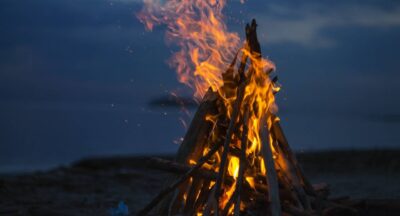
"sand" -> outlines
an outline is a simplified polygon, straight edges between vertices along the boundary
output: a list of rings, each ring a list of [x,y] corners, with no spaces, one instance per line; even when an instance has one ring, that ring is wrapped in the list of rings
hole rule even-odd
[[[118,157],[90,158],[79,161],[66,167],[59,167],[50,171],[14,174],[1,174],[0,179],[0,215],[38,215],[42,216],[51,215],[110,215],[110,208],[116,208],[122,200],[129,210],[129,215],[133,215],[153,197],[162,187],[168,173],[147,168],[144,162],[149,156],[122,156]],[[362,200],[360,208],[364,215],[400,215],[400,150],[367,150],[365,151],[334,151],[299,153],[298,157],[309,179],[314,183],[325,182],[330,185],[331,193],[330,197],[349,196],[354,200]],[[163,156],[170,159],[172,156]]]

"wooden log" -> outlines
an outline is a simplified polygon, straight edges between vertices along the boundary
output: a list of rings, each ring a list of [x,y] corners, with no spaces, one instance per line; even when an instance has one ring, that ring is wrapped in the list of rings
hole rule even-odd
[[[161,159],[153,159],[149,166],[150,167],[156,168],[170,172],[173,172],[178,174],[181,173],[187,172],[187,170],[190,170],[190,167],[186,165],[179,164],[175,162],[163,160]],[[199,169],[195,174],[194,172],[194,176],[210,180],[215,180],[217,177],[217,173],[216,173],[212,171],[203,169]],[[268,193],[268,189],[265,185],[257,184],[256,185],[256,190],[261,192]],[[228,176],[225,180],[227,184],[232,184],[234,181],[234,179]],[[247,192],[253,190],[247,185],[246,184],[246,188]],[[284,189],[281,189],[279,193],[281,195],[282,193],[289,194],[291,193],[289,191],[288,193],[281,191]],[[287,182],[283,184],[288,186],[291,182]]]
[[[204,163],[209,160],[214,153],[218,150],[220,146],[219,145],[215,145],[206,155],[201,158],[200,159],[196,165],[191,168],[182,176],[175,182],[161,191],[153,200],[140,211],[139,211],[138,215],[145,215],[155,206],[167,195],[171,192],[175,190],[178,186],[184,182],[197,171],[201,168]]]
[[[168,209],[168,215],[176,215],[184,205],[184,201],[183,197],[185,193],[187,193],[188,188],[190,184],[189,181],[190,180],[187,180],[179,186],[177,187],[179,188],[173,191],[174,192],[171,201],[169,202]],[[165,197],[164,200],[166,200]]]
[[[282,154],[278,154],[277,158],[275,160],[275,165],[280,169],[283,171],[279,173],[285,178],[281,179],[284,183],[282,184],[286,187],[288,187],[295,192],[294,199],[300,201],[300,205],[296,206],[308,210],[312,209],[311,208],[311,203],[308,198],[293,167],[291,163],[287,160],[286,155]],[[274,150],[281,152],[280,148],[275,146],[277,149]]]
[[[152,158],[146,163],[148,163],[147,167],[164,171],[176,174],[183,174],[187,172],[193,168],[193,166],[177,163],[178,162],[163,159],[159,158]],[[191,175],[197,178],[203,178],[209,180],[214,181],[217,179],[218,173],[214,172],[214,171],[202,168],[199,169]],[[228,176],[226,179],[227,184],[231,184],[234,182],[233,178]]]
[[[248,122],[250,113],[248,109],[245,112],[243,119],[243,129],[241,143],[241,151],[239,169],[238,177],[237,179],[235,193],[236,191],[236,197],[234,213],[235,216],[239,216],[240,214],[240,207],[241,197],[242,187],[245,170],[245,169],[247,162],[246,152],[247,148],[248,136]]]
[[[260,128],[260,132],[262,148],[261,149],[264,160],[265,166],[267,170],[267,176],[266,180],[268,184],[269,200],[271,211],[271,216],[277,216],[281,215],[281,208],[279,194],[279,187],[277,174],[275,169],[274,160],[272,154],[272,150],[270,144],[267,122],[267,117],[268,116],[264,115],[261,120],[262,124]],[[246,25],[246,37],[248,38],[251,55],[256,59],[261,59],[261,49],[260,45],[258,41],[256,28],[257,28],[256,20],[253,18],[251,25]],[[257,68],[257,65],[251,65]]]
[[[301,202],[304,209],[308,211],[312,209],[311,202],[308,197],[305,188],[310,187],[308,182],[306,178],[304,177],[303,172],[300,167],[293,152],[291,150],[279,124],[276,120],[271,127],[272,135],[273,139],[276,139],[278,143],[277,149],[283,153],[278,157],[277,161],[282,164],[281,166],[286,168],[285,170],[286,174],[290,180],[291,185],[295,191],[298,197]],[[307,190],[314,196],[316,195],[314,188],[312,188]],[[317,199],[316,204],[318,208],[319,204]]]
[[[180,174],[185,173],[192,169],[193,167],[187,165],[176,163],[176,162],[158,158],[151,158],[147,163],[147,167],[150,168],[162,170],[167,172],[171,172],[176,174]],[[217,179],[218,173],[214,172],[214,171],[201,168],[192,174],[196,178],[202,178],[207,180],[214,181]],[[262,184],[255,183],[255,189],[260,192],[267,193],[268,189],[266,185]],[[230,176],[225,177],[225,183],[228,184],[233,184],[235,180]],[[252,191],[254,190],[247,184],[243,184],[245,190]]]
[[[234,147],[231,146],[229,150],[229,152],[230,154],[239,158],[241,157],[241,149]],[[245,160],[246,164],[247,164],[247,163]]]
[[[182,163],[188,163],[189,159],[197,160],[202,153],[205,146],[210,141],[205,137],[210,135],[212,124],[205,120],[207,115],[211,114],[214,115],[218,113],[218,101],[219,97],[217,92],[213,92],[210,88],[206,94],[195,115],[193,119],[175,158],[176,161]],[[236,62],[237,53],[230,66],[224,74],[224,81],[226,85],[232,85],[234,72],[233,68]],[[176,202],[173,198],[171,202]],[[161,213],[165,211],[161,209]]]
[[[216,92],[212,92],[211,87],[207,92],[195,114],[187,131],[183,141],[180,146],[176,155],[175,160],[180,163],[188,163],[188,159],[197,159],[201,156],[202,152],[200,149],[203,149],[212,128],[212,123],[205,120],[207,115],[215,115],[217,112],[217,107],[216,103],[219,97]]]
[[[266,114],[262,117],[261,122],[262,124],[260,128],[260,133],[262,145],[261,149],[264,160],[265,166],[267,170],[267,178],[266,178],[268,185],[269,198],[271,211],[272,216],[281,216],[281,208],[279,194],[279,188],[278,181],[273,158],[272,151],[269,139],[268,128],[267,123]]]
[[[235,76],[235,66],[238,55],[240,51],[240,49],[236,54],[234,59],[226,72],[222,74],[223,82],[223,86],[217,91],[220,91],[220,94],[224,95],[224,97],[228,98],[233,97],[235,93],[235,89],[236,89],[238,85],[238,81],[239,81],[237,76]]]
[[[280,189],[280,194],[281,196],[283,190],[285,195],[284,197],[280,196],[281,200],[288,200],[292,201],[292,203],[296,205],[296,207],[303,209],[303,205],[300,200],[291,182],[291,181],[287,175],[287,174],[278,162],[275,163],[278,176],[278,179],[282,186],[282,189]]]
[[[246,37],[249,43],[250,50],[252,54],[255,58],[261,58],[261,47],[258,40],[257,35],[257,30],[256,32],[257,26],[257,24],[255,19],[253,19],[250,25],[247,25],[246,30]]]
[[[184,164],[178,163],[174,161],[158,158],[151,158],[145,162],[147,168],[160,170],[175,174],[178,176],[180,176],[185,173],[186,173],[192,169],[194,167]],[[201,168],[197,171],[192,173],[192,176],[208,179],[212,180],[216,178],[216,173],[202,168]]]
[[[205,206],[203,214],[205,216],[210,216],[211,214],[212,209],[214,205],[215,201],[214,198],[215,200],[215,186],[214,184],[211,190]],[[218,211],[218,208],[217,209]]]
[[[194,189],[199,186],[197,182],[197,181],[189,183],[186,183],[189,181],[185,181],[177,188],[174,196],[171,200],[169,206],[168,215],[175,215],[179,212],[181,208],[185,208],[182,210],[185,212],[190,211],[191,208],[187,207],[192,205],[195,198],[196,197],[192,197],[198,194],[196,194],[197,189]],[[213,141],[213,136],[210,132],[207,142],[210,146],[212,142],[216,142],[217,143],[213,146],[222,146],[223,139],[219,138],[217,140]],[[217,128],[218,122],[222,120],[218,119],[216,123],[213,125],[212,133],[220,134],[219,133],[218,131],[224,130],[224,129],[223,125]],[[201,152],[204,152],[204,149],[201,149]],[[186,196],[186,200],[183,199],[184,196]],[[211,148],[208,145],[207,148]]]
[[[190,159],[195,160],[199,159],[202,153],[201,149],[203,149],[208,139],[207,139],[214,125],[210,122],[205,120],[207,115],[215,115],[218,111],[218,107],[217,102],[219,99],[218,93],[214,92],[209,88],[198,108],[185,135],[183,142],[181,144],[175,157],[175,161],[183,164],[187,164]],[[157,212],[162,215],[165,215],[169,208],[171,202],[179,202],[174,199],[171,194],[169,198],[164,200],[159,204]],[[179,176],[171,176],[166,182],[166,188],[169,185],[174,183]],[[178,199],[181,199],[180,195],[175,197]],[[186,188],[184,185],[182,188]]]
[[[224,208],[221,215],[228,215],[229,211],[230,210],[232,205],[234,204],[235,200],[237,200],[238,194],[239,196],[239,191],[235,190],[233,194],[231,196]],[[235,204],[236,206],[236,203]]]
[[[280,125],[279,121],[274,121],[271,128],[271,129],[273,136],[277,139],[281,149],[286,155],[289,160],[296,170],[296,172],[303,184],[307,193],[315,196],[316,194],[311,184],[305,176],[303,171],[295,155],[291,149]],[[273,115],[273,119],[277,118]]]
[[[209,140],[203,134],[210,134],[210,123],[205,121],[205,117],[210,113],[217,114],[218,109],[217,106],[218,106],[216,102],[219,97],[216,92],[212,92],[210,88],[199,107],[186,134],[184,140],[179,149],[176,157],[176,161],[183,163],[187,163],[189,158],[196,160],[202,152],[201,150],[205,147],[206,142],[204,141]],[[228,69],[224,74],[224,85],[232,85],[234,80],[233,73],[234,75],[234,67],[237,57],[237,53]],[[197,126],[200,124],[202,126]]]
[[[188,193],[187,194],[186,201],[184,205],[183,213],[184,215],[188,215],[190,211],[194,208],[194,205],[197,198],[197,196],[203,184],[203,179],[197,178],[193,178],[193,180]]]
[[[304,190],[302,183],[301,185],[301,180],[297,174],[296,170],[292,163],[288,160],[287,155],[283,154],[280,154],[277,159],[276,161],[282,164],[281,166],[286,168],[284,171],[285,173],[288,177],[290,181],[291,185],[297,194],[305,210],[311,210],[311,203],[305,191]],[[279,146],[278,147],[279,150],[282,151]]]
[[[231,140],[231,137],[233,132],[237,126],[236,123],[237,117],[239,116],[240,110],[245,93],[245,89],[250,78],[246,79],[245,72],[244,74],[246,64],[248,57],[245,53],[243,53],[241,63],[238,70],[240,77],[239,85],[237,89],[236,96],[237,96],[234,104],[232,113],[230,117],[230,122],[227,130],[226,137],[224,145],[224,150],[222,155],[221,160],[219,171],[219,175],[217,179],[215,193],[215,199],[219,206],[219,199],[222,193],[221,186],[223,179],[225,176],[228,151]],[[251,26],[247,24],[246,27],[246,37],[247,45],[249,46],[250,52],[255,51],[261,55],[261,49],[257,38],[256,29],[257,25],[254,19]]]
[[[210,180],[204,180],[203,186],[202,187],[198,198],[196,201],[192,210],[189,214],[190,215],[195,215],[195,213],[199,212],[202,207],[204,207],[205,203],[206,202],[211,190],[210,189]]]
[[[176,163],[176,162],[158,158],[153,158],[146,162],[148,168],[150,168],[162,170],[167,172],[171,172],[176,174],[180,174],[188,172],[192,167],[187,165]],[[201,168],[192,174],[196,178],[201,178],[206,179],[211,181],[215,181],[218,175],[216,172],[209,170]],[[268,192],[268,187],[264,184],[255,183],[255,188],[256,190],[264,193]],[[227,176],[225,180],[226,184],[232,184],[234,181],[233,177]],[[243,184],[246,190],[252,191],[253,189],[247,184]]]
[[[242,102],[244,96],[244,92],[247,82],[243,81],[240,85],[237,90],[237,96],[233,109],[230,119],[230,121],[226,134],[225,138],[223,154],[222,153],[218,176],[216,183],[215,190],[215,199],[217,203],[218,207],[219,205],[219,199],[222,193],[221,186],[226,173],[227,162],[227,158],[233,132],[235,129],[236,125],[236,121],[239,115]]]

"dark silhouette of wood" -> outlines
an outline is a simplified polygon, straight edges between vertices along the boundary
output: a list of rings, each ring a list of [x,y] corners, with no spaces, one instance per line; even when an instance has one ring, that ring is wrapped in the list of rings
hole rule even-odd
[[[238,177],[237,179],[235,193],[235,199],[234,214],[235,216],[239,216],[240,214],[240,205],[241,199],[242,187],[245,169],[247,159],[246,154],[248,138],[248,123],[250,112],[248,109],[245,112],[243,120],[243,129],[241,143],[241,151],[239,169]]]
[[[279,195],[279,189],[278,178],[276,173],[272,151],[269,139],[268,129],[266,115],[260,121],[264,123],[260,129],[260,133],[262,145],[261,149],[264,160],[265,166],[267,170],[266,177],[268,187],[269,197],[269,203],[271,211],[272,216],[281,216],[281,207]]]
[[[216,145],[204,156],[200,159],[196,165],[191,168],[173,184],[167,187],[163,190],[146,206],[141,210],[139,211],[138,215],[145,215],[159,203],[166,195],[175,190],[178,186],[184,182],[197,171],[198,171],[205,162],[210,159],[213,154],[221,147]],[[172,167],[172,163],[170,165],[165,167]]]

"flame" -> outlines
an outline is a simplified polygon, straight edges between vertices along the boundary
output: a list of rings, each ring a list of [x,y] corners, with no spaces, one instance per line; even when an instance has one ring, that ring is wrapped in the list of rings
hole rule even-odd
[[[145,25],[148,30],[152,30],[155,25],[165,24],[167,27],[166,40],[178,46],[180,50],[174,54],[169,63],[176,69],[179,81],[194,89],[194,95],[197,99],[201,99],[210,86],[215,92],[223,85],[222,72],[230,63],[238,49],[240,44],[240,39],[237,33],[229,32],[226,25],[223,20],[223,16],[222,11],[227,0],[169,0],[165,1],[157,0],[144,0],[144,7],[137,15],[140,21]]]
[[[247,177],[245,178],[248,183],[249,184],[251,188],[255,189],[255,182],[254,177]]]
[[[167,42],[179,46],[179,51],[174,53],[169,63],[176,69],[179,81],[194,89],[194,98],[201,99],[209,88],[218,93],[226,110],[226,117],[231,118],[236,99],[236,91],[238,87],[225,87],[223,76],[231,64],[233,59],[249,59],[251,63],[245,72],[246,85],[244,91],[243,103],[239,115],[243,116],[246,111],[250,113],[250,117],[246,123],[248,128],[248,144],[245,150],[247,158],[251,158],[252,173],[266,175],[267,171],[261,153],[262,144],[260,130],[265,124],[270,130],[274,121],[279,121],[279,118],[273,118],[269,114],[265,120],[264,115],[278,112],[274,95],[281,88],[274,84],[269,77],[269,72],[275,69],[275,65],[270,61],[261,57],[261,53],[257,53],[250,49],[248,44],[240,39],[237,33],[229,32],[223,18],[222,12],[227,0],[144,0],[144,7],[137,16],[147,29],[151,30],[157,25],[166,25],[167,29],[166,36]],[[230,156],[227,170],[227,174],[235,180],[233,184],[224,186],[225,193],[221,199],[221,209],[225,206],[234,192],[239,173],[240,159],[235,156]],[[202,167],[218,172],[221,159],[218,151],[213,157],[214,164],[206,164]],[[220,134],[213,132],[208,147],[204,148],[203,156],[207,153],[209,148]],[[252,188],[256,188],[255,176],[245,176],[244,178]],[[216,125],[219,115],[207,115],[206,120]],[[232,139],[231,146],[240,147],[240,141]],[[196,165],[196,160],[189,160],[189,164]],[[237,78],[239,76],[235,70],[232,75]],[[270,135],[269,139],[272,144],[273,139]],[[196,215],[203,215],[199,211]],[[272,148],[274,154],[277,151]],[[232,206],[229,212],[232,212]]]
[[[226,205],[229,201],[230,198],[233,194],[235,190],[236,186],[236,181],[232,186],[228,188],[222,196],[221,202],[220,204],[220,208],[223,209],[224,209]],[[231,213],[232,209],[228,209],[230,210],[227,212]]]
[[[238,157],[232,156],[229,161],[228,170],[229,175],[231,176],[235,179],[237,179],[239,171],[239,164],[240,162]]]

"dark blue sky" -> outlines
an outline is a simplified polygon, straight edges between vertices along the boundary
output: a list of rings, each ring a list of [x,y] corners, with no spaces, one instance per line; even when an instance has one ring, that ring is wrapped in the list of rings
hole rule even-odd
[[[94,154],[110,154],[164,152],[174,152],[177,146],[172,141],[185,133],[178,119],[180,115],[177,110],[147,107],[148,100],[167,94],[169,90],[186,89],[177,83],[175,73],[165,63],[174,48],[165,46],[162,26],[151,32],[146,32],[133,14],[142,8],[139,0],[1,0],[0,7],[0,167],[26,166],[26,164],[59,163]],[[278,96],[284,126],[295,149],[386,147],[399,147],[400,138],[396,133],[400,127],[400,60],[400,2],[384,0],[344,0],[332,1],[308,0],[304,1],[280,0],[266,1],[248,0],[243,5],[236,1],[229,1],[225,11],[229,28],[242,34],[243,22],[255,17],[259,24],[259,35],[263,48],[263,53],[276,63],[278,76],[284,88]]]

